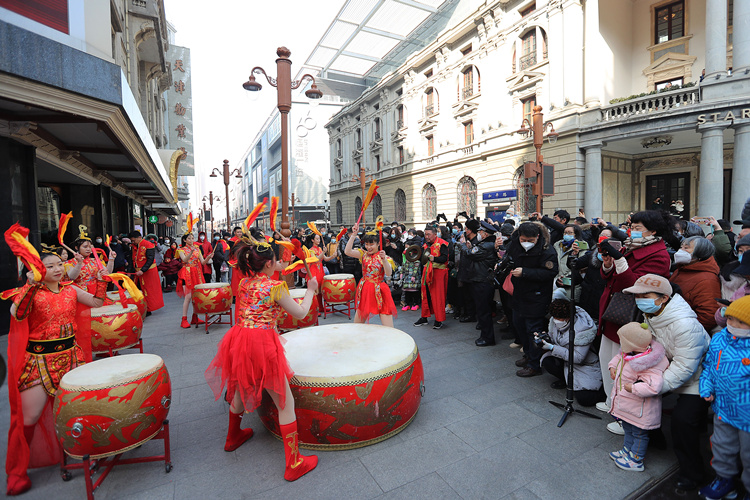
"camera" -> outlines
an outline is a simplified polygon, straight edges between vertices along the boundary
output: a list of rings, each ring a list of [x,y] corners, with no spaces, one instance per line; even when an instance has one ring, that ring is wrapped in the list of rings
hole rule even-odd
[[[536,346],[540,346],[545,342],[550,343],[551,345],[552,341],[551,338],[547,332],[535,332],[534,335],[534,342],[538,345]]]

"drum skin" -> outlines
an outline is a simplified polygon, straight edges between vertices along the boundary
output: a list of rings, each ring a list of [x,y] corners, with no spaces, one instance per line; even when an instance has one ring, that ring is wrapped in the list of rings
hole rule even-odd
[[[192,293],[192,301],[195,314],[214,314],[223,313],[231,310],[232,298],[232,292],[230,283],[213,283],[211,284],[199,284],[194,287]]]
[[[422,363],[415,343],[414,350],[399,363],[353,377],[304,377],[297,374],[290,381],[291,391],[294,397],[299,436],[299,447],[316,450],[340,450],[361,447],[377,443],[395,435],[406,427],[416,415],[421,402],[424,380]],[[262,424],[279,439],[278,412],[269,395],[265,393],[258,411]],[[326,326],[318,326],[299,333],[304,335]],[[286,335],[296,335],[296,331]]]
[[[124,376],[118,383],[88,384],[84,387],[68,385],[64,376],[55,397],[53,412],[57,437],[68,456],[79,459],[86,455],[93,459],[114,455],[134,448],[153,438],[160,430],[167,416],[171,402],[171,381],[165,365],[162,361],[156,367],[136,375]],[[95,365],[106,361],[137,356],[155,356],[151,355],[133,354],[97,361],[84,366]]]
[[[333,274],[324,277],[322,288],[323,297],[326,303],[333,304],[340,304],[354,301],[356,293],[356,283],[353,275],[347,274]]]
[[[142,330],[143,320],[135,304],[128,304],[123,307],[119,304],[97,308],[92,308],[91,313],[91,332],[92,352],[97,353],[116,351],[134,346],[139,342]]]
[[[318,303],[316,299],[312,299],[312,303],[307,315],[301,320],[296,319],[285,311],[282,311],[278,323],[278,327],[280,331],[285,332],[307,327],[318,325]],[[307,289],[295,289],[290,290],[290,294],[297,303],[301,304],[304,298]]]
[[[125,301],[122,301],[120,296],[117,291],[107,292],[104,302],[104,305],[120,304],[124,306],[128,304],[134,304],[137,306],[138,310],[142,317],[144,317],[146,313],[147,308],[145,300],[143,297],[138,301],[134,299],[130,296],[129,292],[124,291],[125,298],[126,297]]]

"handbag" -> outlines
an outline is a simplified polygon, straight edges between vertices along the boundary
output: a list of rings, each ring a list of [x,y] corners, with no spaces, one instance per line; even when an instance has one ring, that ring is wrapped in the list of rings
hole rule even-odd
[[[213,258],[206,260],[206,265],[210,266],[211,265],[213,264]]]
[[[641,313],[637,307],[635,301],[635,296],[632,294],[628,294],[621,292],[615,292],[612,297],[606,309],[602,315],[602,320],[618,325],[623,325],[637,320]]]
[[[503,290],[507,293],[512,296],[514,291],[514,286],[512,282],[512,276],[509,272],[509,274],[507,274],[502,286]]]

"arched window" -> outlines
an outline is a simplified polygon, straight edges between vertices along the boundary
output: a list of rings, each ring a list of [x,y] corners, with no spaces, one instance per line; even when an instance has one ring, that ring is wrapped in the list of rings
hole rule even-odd
[[[424,116],[428,117],[438,113],[439,111],[439,99],[438,95],[437,90],[431,87],[425,91],[424,98]]]
[[[355,199],[355,212],[354,217],[355,221],[358,218],[362,208],[362,200],[358,195]]]
[[[547,36],[545,30],[541,28],[539,28],[540,34],[541,32],[542,44],[542,61],[544,61],[548,59],[548,49]]]
[[[405,114],[405,109],[404,105],[398,105],[395,112],[396,128],[399,129],[406,127]]]
[[[477,214],[477,186],[475,180],[471,177],[465,176],[458,181],[457,190],[458,212],[464,212],[464,211],[472,217]]]
[[[341,158],[342,156],[342,144],[341,139],[337,139],[336,144],[336,154],[337,158]]]
[[[522,47],[521,54],[519,61],[521,71],[522,71],[537,64],[537,38],[536,27],[531,27],[526,33],[522,35],[521,40]]]
[[[375,118],[373,121],[373,128],[374,136],[375,140],[380,140],[381,136],[381,127],[380,118]]]
[[[372,200],[372,204],[373,222],[378,216],[382,215],[382,200],[380,194],[375,194]]]
[[[336,205],[336,220],[337,224],[343,224],[343,208],[342,204],[340,200],[337,200]]]
[[[405,221],[407,216],[406,213],[406,197],[405,192],[401,189],[397,189],[394,198],[395,220],[399,222]]]
[[[437,215],[437,196],[435,186],[429,183],[422,188],[422,217],[424,220],[431,221],[435,219]]]
[[[355,131],[356,149],[358,149],[362,148],[362,140],[361,129],[358,127]]]
[[[480,75],[476,66],[470,65],[463,69],[459,75],[458,88],[458,100],[463,100],[468,99],[480,91]]]

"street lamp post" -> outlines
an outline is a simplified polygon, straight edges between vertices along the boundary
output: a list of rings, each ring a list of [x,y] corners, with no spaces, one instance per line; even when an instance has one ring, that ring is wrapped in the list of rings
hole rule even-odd
[[[532,192],[536,197],[536,212],[541,213],[542,209],[543,179],[543,156],[541,152],[541,148],[544,140],[544,132],[549,128],[550,130],[547,136],[550,144],[555,144],[559,134],[555,130],[551,122],[544,122],[542,110],[542,106],[536,105],[533,109],[533,113],[531,123],[524,117],[521,127],[517,132],[527,137],[531,133],[533,137],[533,144],[536,150],[536,163],[535,167],[532,171],[536,177]]]
[[[281,189],[282,211],[281,234],[287,237],[291,235],[290,225],[288,218],[289,202],[288,179],[288,115],[291,109],[291,91],[300,87],[303,81],[308,80],[312,82],[311,88],[304,92],[309,99],[320,99],[323,94],[316,86],[314,77],[308,74],[303,75],[299,80],[291,81],[291,62],[290,58],[291,52],[285,47],[279,47],[276,52],[278,57],[276,61],[277,65],[277,78],[269,77],[262,67],[254,67],[251,71],[248,81],[243,84],[244,89],[250,91],[260,91],[262,87],[255,79],[254,74],[263,74],[270,85],[277,88],[277,107],[281,115],[281,160],[282,184]]]
[[[294,192],[292,192],[290,200],[292,205],[291,210],[291,225],[294,226],[295,224],[296,217],[295,216],[295,202],[300,202],[301,200],[300,199],[296,197]]]
[[[224,159],[223,164],[222,171],[223,172],[219,172],[218,168],[214,168],[211,173],[209,177],[217,177],[219,173],[223,174],[223,179],[225,186],[225,200],[227,219],[227,227],[228,229],[231,223],[229,201],[229,188],[230,178],[233,174],[235,178],[243,178],[239,170],[240,169],[235,169],[230,172],[229,161]]]
[[[205,211],[205,201],[209,201],[210,206],[211,218],[211,232],[213,236],[214,230],[214,224],[215,214],[213,209],[213,205],[214,201],[218,202],[221,201],[221,197],[214,197],[211,190],[208,197],[204,196],[202,201],[204,202],[204,213]]]

